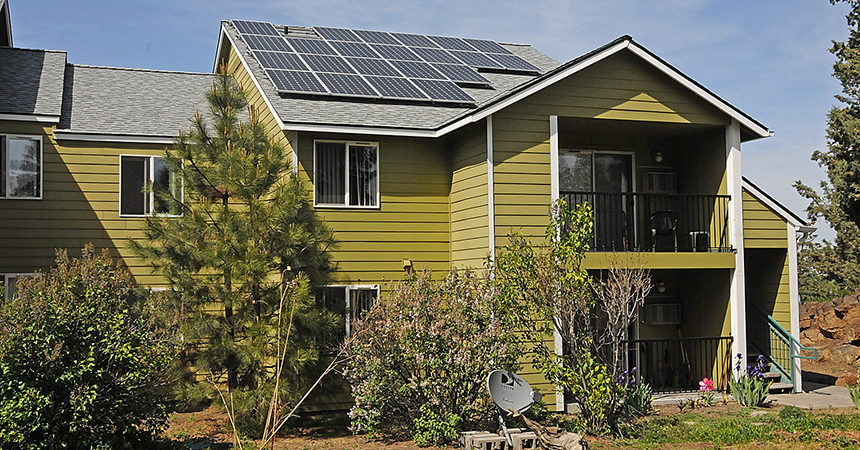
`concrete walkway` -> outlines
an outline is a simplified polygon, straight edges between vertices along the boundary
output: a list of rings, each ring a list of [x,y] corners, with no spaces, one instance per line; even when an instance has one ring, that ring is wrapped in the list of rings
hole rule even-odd
[[[790,394],[778,394],[770,395],[767,399],[781,405],[789,405],[805,409],[851,408],[855,407],[851,399],[847,388],[838,386],[827,385],[811,382],[804,382],[803,387],[804,393]]]

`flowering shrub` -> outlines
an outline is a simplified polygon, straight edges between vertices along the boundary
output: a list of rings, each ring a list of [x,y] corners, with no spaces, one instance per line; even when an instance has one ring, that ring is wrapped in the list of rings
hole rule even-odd
[[[488,279],[467,271],[453,272],[443,281],[433,281],[429,270],[393,284],[393,290],[380,298],[368,314],[364,330],[350,348],[351,359],[345,372],[352,387],[355,404],[350,413],[353,431],[374,435],[384,431],[409,434],[419,445],[440,445],[453,441],[464,427],[490,418],[492,407],[486,388],[486,377],[492,369],[515,370],[520,353],[514,341],[514,333],[503,325],[495,311],[495,297]]]
[[[745,371],[741,372],[741,364],[743,355],[738,352],[735,370],[738,373],[736,379],[730,381],[730,386],[732,394],[738,404],[745,406],[763,406],[769,393],[771,382],[764,379],[764,357],[759,355],[756,366],[747,366]]]

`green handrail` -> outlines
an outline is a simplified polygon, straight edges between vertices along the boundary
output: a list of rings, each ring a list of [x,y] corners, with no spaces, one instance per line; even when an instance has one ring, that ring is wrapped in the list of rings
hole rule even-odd
[[[763,347],[756,345],[762,353],[767,353],[767,359],[776,366],[780,373],[789,381],[793,383],[793,376],[795,369],[795,359],[817,359],[817,348],[804,346],[771,316],[756,306],[755,310],[766,322],[768,326],[768,337],[770,341],[770,352],[766,351]],[[813,351],[813,356],[806,356],[802,355],[802,351]],[[795,347],[799,350],[795,355]]]

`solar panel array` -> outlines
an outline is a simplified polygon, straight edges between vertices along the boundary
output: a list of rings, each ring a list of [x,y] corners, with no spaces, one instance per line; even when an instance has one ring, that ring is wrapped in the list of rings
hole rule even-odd
[[[233,24],[279,92],[290,93],[316,94],[463,103],[476,102],[458,84],[490,86],[491,82],[474,69],[479,69],[539,73],[539,69],[492,40],[485,40],[337,28],[317,27],[313,29],[321,38],[284,36],[269,22],[232,20]]]

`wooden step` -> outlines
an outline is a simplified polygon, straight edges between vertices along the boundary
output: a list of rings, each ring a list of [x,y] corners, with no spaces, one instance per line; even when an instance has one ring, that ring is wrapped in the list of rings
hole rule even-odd
[[[794,385],[790,383],[775,382],[770,386],[769,393],[772,394],[787,393],[791,393],[794,387]]]

